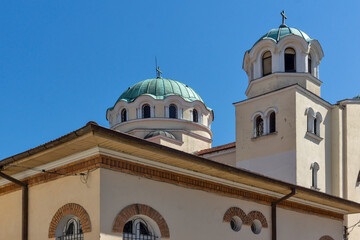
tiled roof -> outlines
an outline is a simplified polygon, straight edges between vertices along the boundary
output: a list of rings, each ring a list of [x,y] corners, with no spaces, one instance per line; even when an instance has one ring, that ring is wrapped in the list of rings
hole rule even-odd
[[[233,143],[230,143],[222,145],[207,149],[202,150],[194,154],[198,156],[211,153],[215,152],[220,151],[226,150],[231,148],[235,148],[235,142],[231,142]]]

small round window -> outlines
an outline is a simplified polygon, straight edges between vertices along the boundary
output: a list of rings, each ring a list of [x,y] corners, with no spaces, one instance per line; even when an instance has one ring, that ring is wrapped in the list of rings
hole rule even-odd
[[[240,230],[242,226],[242,221],[238,216],[234,216],[231,220],[230,222],[230,226],[232,230],[236,232],[240,231]]]
[[[259,234],[261,232],[262,226],[261,222],[260,221],[256,219],[257,220],[254,220],[251,226],[251,229],[254,234]]]

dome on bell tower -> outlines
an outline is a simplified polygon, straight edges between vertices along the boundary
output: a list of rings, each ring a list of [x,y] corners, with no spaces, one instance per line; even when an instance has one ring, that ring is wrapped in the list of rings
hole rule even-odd
[[[293,27],[288,27],[285,23],[286,17],[284,11],[281,14],[283,18],[282,24],[277,28],[272,29],[262,36],[249,50],[245,52],[243,63],[243,68],[247,74],[248,78],[248,87],[245,93],[249,98],[264,94],[287,86],[297,84],[319,96],[320,96],[320,87],[322,83],[319,79],[319,68],[320,62],[324,55],[321,46],[317,40],[313,39],[303,31]]]
[[[306,42],[310,43],[312,39],[309,36],[309,35],[302,31],[296,28],[289,27],[285,24],[282,24],[277,28],[272,29],[261,37],[254,45],[260,41],[265,39],[269,39],[272,40],[277,43],[283,38],[286,36],[291,35],[299,36],[299,37],[303,38]]]

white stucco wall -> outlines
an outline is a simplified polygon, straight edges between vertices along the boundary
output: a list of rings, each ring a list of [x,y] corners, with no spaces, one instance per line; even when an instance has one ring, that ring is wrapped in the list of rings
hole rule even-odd
[[[330,193],[332,192],[332,163],[331,159],[332,149],[332,139],[331,128],[332,124],[331,119],[331,108],[318,99],[310,97],[301,91],[297,91],[296,96],[296,150],[297,167],[297,184],[303,186],[310,188],[312,185],[312,172],[310,167],[313,162],[317,162],[319,164],[320,168],[317,175],[318,188],[323,192]],[[307,124],[308,126],[306,111],[310,106],[313,109],[315,113],[320,113],[322,117],[322,121],[320,124],[320,136],[323,140],[317,140],[311,137],[307,132]]]

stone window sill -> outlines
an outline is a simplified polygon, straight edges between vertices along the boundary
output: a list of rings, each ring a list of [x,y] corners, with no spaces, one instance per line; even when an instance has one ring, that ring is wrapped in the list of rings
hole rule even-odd
[[[318,136],[315,134],[311,132],[308,132],[307,130],[306,135],[307,136],[319,142],[323,140],[323,138],[319,136]]]
[[[269,136],[277,135],[279,133],[276,131],[274,132],[263,135],[255,137],[250,138],[253,140],[255,140],[261,138],[263,138]]]
[[[310,189],[318,191],[320,191],[320,188],[319,188],[312,186],[311,185]]]

